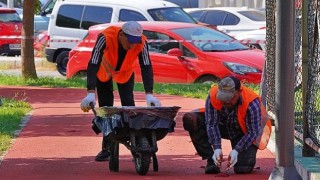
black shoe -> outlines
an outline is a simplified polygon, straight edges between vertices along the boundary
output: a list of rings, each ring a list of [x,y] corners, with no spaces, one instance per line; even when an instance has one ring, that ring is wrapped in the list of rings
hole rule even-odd
[[[220,173],[220,169],[219,167],[215,165],[214,161],[212,159],[208,159],[207,162],[207,166],[205,168],[205,174],[216,174]]]
[[[97,155],[95,159],[95,161],[108,161],[110,157],[110,152],[107,150],[103,150],[101,151],[97,154]]]

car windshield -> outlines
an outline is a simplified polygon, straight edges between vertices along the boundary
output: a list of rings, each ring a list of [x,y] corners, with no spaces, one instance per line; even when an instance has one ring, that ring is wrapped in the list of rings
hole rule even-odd
[[[210,28],[202,27],[195,27],[191,28],[183,28],[171,30],[174,32],[185,39],[191,43],[199,49],[203,51],[209,52],[222,51],[229,51],[242,50],[246,50],[250,48],[246,46],[236,41],[236,40],[229,36],[218,31],[216,31]]]
[[[266,21],[266,17],[265,12],[261,11],[238,11],[238,13],[239,13],[250,19],[254,21]]]
[[[0,12],[0,22],[22,22],[22,21],[18,14],[14,12]]]
[[[196,21],[188,14],[185,11],[178,7],[173,7],[171,8],[166,8],[154,9],[148,10],[148,11],[152,18],[156,21],[166,21],[181,22],[192,23],[196,23]]]

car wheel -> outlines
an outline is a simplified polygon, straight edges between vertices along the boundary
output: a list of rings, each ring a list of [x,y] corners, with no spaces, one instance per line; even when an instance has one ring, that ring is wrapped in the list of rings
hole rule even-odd
[[[57,57],[56,61],[57,65],[57,69],[58,71],[61,75],[66,76],[66,69],[68,61],[68,59],[69,51],[64,51],[60,53]]]
[[[198,79],[196,82],[197,83],[205,84],[209,84],[218,83],[219,79],[217,77],[210,75],[205,75],[207,76],[203,76],[199,78]]]

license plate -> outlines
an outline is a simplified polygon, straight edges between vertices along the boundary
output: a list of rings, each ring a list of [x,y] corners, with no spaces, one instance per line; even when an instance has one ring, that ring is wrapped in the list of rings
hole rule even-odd
[[[9,44],[9,48],[12,49],[21,49],[21,44]]]

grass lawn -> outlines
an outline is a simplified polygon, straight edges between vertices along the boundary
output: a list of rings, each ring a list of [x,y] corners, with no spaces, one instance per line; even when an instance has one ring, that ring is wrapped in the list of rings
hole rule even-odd
[[[11,140],[14,138],[15,132],[16,130],[20,129],[20,126],[21,120],[26,114],[27,113],[31,111],[31,107],[27,102],[15,100],[16,99],[4,99],[6,98],[2,99],[2,106],[0,106],[0,156],[9,148],[11,144]]]

